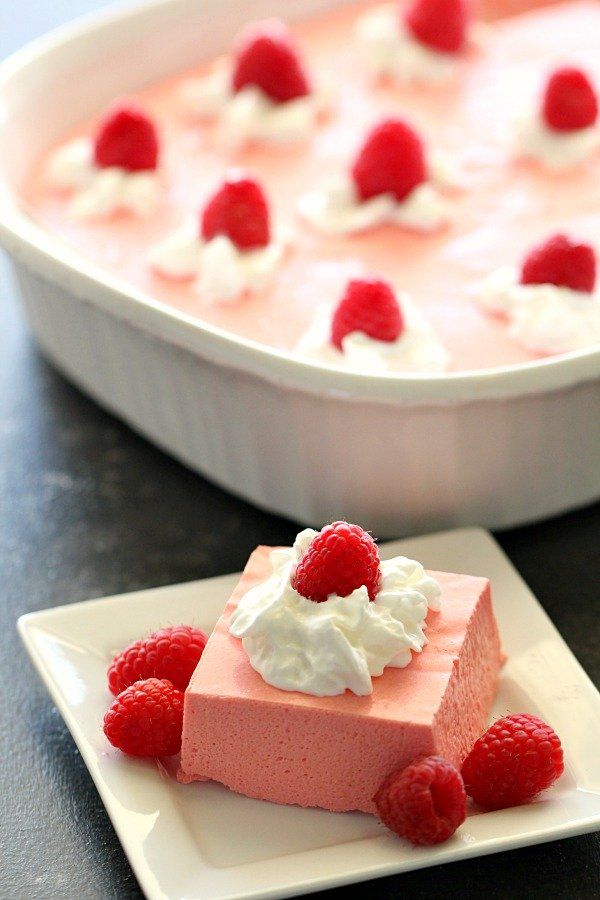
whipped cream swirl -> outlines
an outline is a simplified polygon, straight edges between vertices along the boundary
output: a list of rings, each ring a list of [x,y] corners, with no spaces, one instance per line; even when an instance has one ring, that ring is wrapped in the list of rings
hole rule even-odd
[[[345,177],[306,195],[300,200],[299,209],[302,216],[321,232],[332,235],[338,235],[363,231],[387,224],[395,225],[420,232],[433,232],[446,224],[450,218],[448,202],[429,181],[420,184],[401,202],[392,194],[382,194],[364,201],[359,198],[354,183],[350,177]]]
[[[452,78],[461,62],[460,54],[446,53],[432,49],[414,38],[402,25],[397,4],[386,4],[367,13],[358,20],[356,31],[358,43],[364,58],[369,68],[375,75],[391,77],[400,82],[442,83]]]
[[[211,302],[233,302],[246,292],[255,292],[265,288],[275,275],[285,251],[285,242],[281,239],[274,239],[267,246],[251,250],[241,250],[224,234],[207,241],[203,240],[198,232],[197,220],[191,220],[151,250],[149,256],[149,266],[161,277],[176,281],[186,281],[197,279],[199,292]]]
[[[275,102],[257,86],[248,86],[236,93],[231,90],[229,69],[225,66],[219,66],[206,77],[186,80],[182,85],[180,91],[181,102],[187,113],[202,118],[217,119],[222,141],[231,146],[239,146],[250,140],[281,142],[291,142],[304,139],[309,136],[319,115],[325,111],[328,105],[327,98],[323,92],[314,92],[306,96],[280,103]]]
[[[121,211],[126,211],[142,217],[150,215],[158,205],[160,194],[160,177],[156,170],[132,172],[120,167],[98,167],[94,162],[92,141],[86,137],[69,142],[51,154],[46,171],[46,179],[53,188],[72,194],[68,206],[68,214],[75,219],[90,219],[106,217]]]
[[[364,373],[432,373],[445,371],[449,367],[450,356],[430,324],[406,295],[400,295],[400,301],[404,322],[404,329],[396,341],[386,342],[377,340],[362,332],[356,331],[345,336],[342,341],[343,352],[331,343],[331,326],[334,307],[326,306],[318,311],[313,322],[299,341],[295,350],[301,355],[317,361]]]
[[[520,284],[517,268],[504,267],[495,271],[482,284],[477,293],[477,300],[489,313],[506,317],[509,323],[510,334],[520,343],[533,352],[546,355],[564,353],[592,345],[600,341],[600,297],[596,294],[591,294],[549,284]]]
[[[386,666],[405,667],[410,664],[413,652],[420,652],[427,642],[424,632],[428,610],[439,611],[441,590],[436,580],[427,575],[419,563],[403,557],[381,562],[382,577],[380,589],[374,601],[370,601],[366,587],[359,588],[347,597],[332,595],[324,603],[316,603],[301,596],[291,585],[292,574],[317,532],[307,529],[298,535],[293,548],[272,551],[271,558],[274,571],[270,578],[248,591],[241,599],[231,618],[229,632],[241,640],[252,666],[266,682],[281,690],[296,691],[316,696],[336,696],[348,690],[362,697],[373,692],[372,678],[382,675]]]
[[[540,116],[523,118],[516,124],[516,151],[521,157],[536,160],[549,169],[560,170],[569,168],[580,164],[600,150],[600,126],[596,125],[563,133],[549,128]]]

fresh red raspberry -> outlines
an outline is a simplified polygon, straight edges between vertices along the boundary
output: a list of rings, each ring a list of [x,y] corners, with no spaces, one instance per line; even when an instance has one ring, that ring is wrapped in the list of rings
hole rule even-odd
[[[589,127],[595,124],[598,118],[598,99],[594,88],[588,76],[582,71],[576,68],[564,67],[553,72],[547,83],[543,99],[542,114],[544,120],[548,127],[556,131],[565,132],[577,130]]]
[[[458,770],[449,762],[438,756],[430,756],[416,760],[407,767],[394,772],[386,778],[375,795],[374,799],[380,819],[390,830],[418,845],[428,845],[440,843],[450,838],[466,818],[466,794],[462,778]]]
[[[267,246],[270,240],[270,218],[268,204],[261,186],[255,180],[239,175],[232,175],[221,186],[208,202],[201,215],[201,235],[206,241],[220,235],[226,235],[241,251],[254,249]]]
[[[556,234],[531,250],[523,262],[520,279],[522,285],[538,284],[549,284],[589,293],[593,292],[596,280],[596,258],[594,250],[590,245],[575,243],[569,237],[562,234]]]
[[[131,172],[157,169],[159,150],[159,140],[154,124],[143,110],[131,102],[118,104],[110,109],[100,124],[94,140],[94,161],[99,168],[119,167]]]
[[[325,602],[332,593],[344,598],[363,585],[367,588],[370,600],[374,600],[377,593],[381,577],[379,552],[373,538],[359,526],[342,521],[338,521],[324,527],[314,538],[298,564],[292,578],[292,586],[303,596],[315,602]]]
[[[420,42],[437,51],[449,53],[458,53],[463,49],[466,43],[469,14],[467,0],[415,0],[403,14],[404,24],[410,33]]]
[[[467,793],[475,802],[489,809],[496,809],[514,806],[527,802],[552,785],[564,771],[563,754],[560,740],[552,728],[540,719],[530,714],[518,714],[501,718],[494,723],[482,737],[477,740],[462,766],[462,773]]]
[[[359,198],[363,201],[382,194],[390,193],[399,201],[404,200],[416,187],[427,179],[427,171],[423,143],[412,127],[402,120],[392,118],[382,122],[370,132],[352,167],[351,174],[357,190]]]
[[[103,730],[110,743],[117,748],[132,756],[147,757],[171,756],[179,752],[181,748],[183,717],[184,693],[173,687],[170,681],[152,678],[135,682],[118,695],[105,715]]]
[[[277,103],[282,103],[306,96],[311,93],[311,87],[301,59],[298,47],[283,23],[277,20],[270,20],[250,27],[244,31],[236,48],[233,78],[233,89],[235,93],[248,86],[255,86],[261,89],[269,98]]]
[[[334,313],[332,321],[331,341],[339,350],[343,350],[342,340],[349,334],[356,331],[362,332],[375,340],[386,342],[393,342],[400,336],[404,328],[403,314],[392,288],[384,281],[372,278],[350,280],[343,296]]]
[[[146,638],[131,644],[114,657],[108,669],[108,687],[115,696],[138,680],[149,678],[168,679],[178,690],[185,691],[207,643],[207,637],[204,632],[190,626],[182,625],[162,629],[153,633]]]

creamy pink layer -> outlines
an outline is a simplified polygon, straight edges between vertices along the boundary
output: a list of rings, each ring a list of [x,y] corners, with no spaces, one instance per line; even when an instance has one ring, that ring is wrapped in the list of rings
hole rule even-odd
[[[502,657],[488,579],[444,573],[433,573],[442,585],[442,612],[428,614],[428,644],[406,669],[387,668],[368,697],[358,697],[348,692],[341,696],[322,698],[282,691],[268,685],[251,667],[240,641],[228,633],[229,618],[241,595],[271,574],[270,548],[260,547],[252,554],[240,582],[226,606],[186,692],[180,781],[213,779],[244,795],[279,803],[321,807],[334,811],[355,810],[374,812],[372,798],[383,778],[396,767],[403,766],[420,754],[438,753],[459,765],[477,737],[484,729],[496,690]]]
[[[470,297],[476,283],[496,267],[519,261],[530,246],[552,230],[564,229],[597,242],[600,204],[600,156],[572,172],[556,175],[514,161],[509,143],[519,108],[533,108],[540,84],[551,67],[566,60],[585,66],[600,82],[600,3],[585,0],[537,10],[495,23],[481,50],[471,52],[457,78],[447,85],[425,88],[372,85],[357,52],[352,33],[359,14],[376,3],[354,5],[296,27],[312,73],[333,87],[333,112],[308,141],[285,146],[261,145],[235,153],[226,150],[211,127],[183,116],[177,100],[179,86],[185,78],[206,73],[206,66],[142,93],[142,100],[159,122],[164,143],[165,198],[156,214],[144,221],[123,217],[93,224],[74,223],[66,214],[65,198],[55,195],[42,180],[43,159],[24,187],[24,200],[31,213],[50,230],[123,281],[169,305],[226,330],[284,350],[293,348],[321,304],[336,302],[347,279],[359,270],[381,273],[410,294],[433,323],[450,352],[454,371],[524,362],[532,357],[509,336],[505,325],[483,314]],[[454,210],[451,228],[435,236],[417,235],[386,226],[355,237],[323,238],[296,216],[298,199],[308,190],[346,169],[369,126],[390,112],[410,117],[426,136],[429,146],[450,156],[464,172],[464,188],[452,197]],[[231,164],[247,167],[264,180],[277,218],[291,230],[290,252],[273,287],[263,293],[230,306],[210,303],[193,283],[176,285],[153,275],[146,263],[147,250],[197,211]],[[497,11],[527,5],[518,1],[486,4]],[[92,132],[92,121],[76,134]]]

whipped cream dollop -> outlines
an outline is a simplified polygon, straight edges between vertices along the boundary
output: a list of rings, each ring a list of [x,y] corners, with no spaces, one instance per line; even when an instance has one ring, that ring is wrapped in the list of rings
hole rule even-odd
[[[58,149],[50,156],[46,171],[46,180],[52,188],[72,194],[68,206],[68,214],[74,218],[89,219],[105,217],[121,211],[126,211],[142,217],[149,215],[156,209],[160,198],[160,176],[156,170],[140,171],[133,172],[119,167],[99,167],[94,162],[93,142],[86,137],[69,142]]]
[[[150,267],[160,276],[177,281],[197,279],[200,292],[210,301],[219,302],[236,301],[243,293],[259,291],[267,286],[276,273],[285,251],[285,242],[280,238],[273,238],[266,247],[249,250],[240,250],[226,235],[220,235],[208,241],[203,240],[199,233],[197,220],[191,220],[152,249],[148,259]]]
[[[583,162],[600,150],[600,126],[596,124],[592,126],[572,131],[562,132],[550,129],[539,114],[534,116],[522,117],[516,124],[516,153],[525,158],[536,160],[549,169],[559,170],[569,168]]]
[[[549,284],[520,284],[518,269],[511,267],[504,267],[495,271],[480,285],[476,297],[481,306],[491,314],[504,316],[508,320],[510,333],[515,339],[529,350],[544,355],[563,353],[589,346],[600,341],[600,297],[596,294],[591,294]]]
[[[296,691],[317,696],[335,696],[349,690],[360,696],[372,694],[372,678],[382,675],[386,666],[405,667],[410,664],[413,652],[420,652],[427,642],[424,632],[428,610],[439,611],[441,592],[438,582],[427,574],[418,562],[400,556],[381,563],[381,585],[374,601],[370,601],[366,587],[359,588],[347,597],[332,595],[324,603],[316,603],[301,596],[291,585],[292,573],[317,533],[310,528],[299,534],[292,548],[273,551],[271,555],[273,570],[271,577],[244,594],[232,615],[229,630],[234,637],[241,639],[251,665],[267,683],[282,690]]]
[[[419,41],[402,25],[397,4],[385,4],[361,16],[357,23],[356,34],[359,47],[369,69],[377,76],[386,76],[402,82],[442,83],[452,78],[461,62],[461,55],[437,51]]]
[[[316,91],[306,96],[279,103],[274,101],[257,86],[248,86],[236,93],[231,90],[231,76],[227,66],[220,66],[203,78],[189,79],[182,84],[180,92],[181,103],[188,114],[200,117],[218,120],[222,140],[229,145],[238,146],[250,140],[281,142],[290,142],[304,139],[310,135],[317,119],[328,107],[328,99],[324,91]]]
[[[389,224],[421,232],[430,232],[438,230],[450,220],[450,204],[439,192],[432,182],[425,182],[419,185],[401,202],[392,194],[382,194],[363,201],[358,196],[355,185],[350,176],[345,176],[302,197],[299,204],[299,210],[302,216],[320,231],[326,234],[335,235],[365,231],[385,224]]]
[[[420,374],[442,372],[449,367],[450,356],[431,325],[406,295],[399,295],[404,323],[403,331],[395,341],[386,342],[375,339],[362,332],[356,331],[345,336],[342,341],[343,352],[331,343],[331,330],[334,307],[326,306],[319,310],[312,323],[300,339],[296,348],[296,353],[316,361],[364,373],[395,373]]]

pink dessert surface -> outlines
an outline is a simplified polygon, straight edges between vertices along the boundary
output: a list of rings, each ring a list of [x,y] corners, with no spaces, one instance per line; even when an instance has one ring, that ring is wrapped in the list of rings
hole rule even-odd
[[[567,62],[582,66],[600,83],[600,4],[591,0],[578,0],[533,10],[494,22],[480,49],[470,50],[455,79],[438,87],[374,85],[362,64],[353,37],[357,16],[375,4],[354,4],[295,27],[311,73],[334,87],[331,113],[306,141],[290,145],[257,144],[235,152],[225,149],[214,127],[182,114],[178,92],[184,80],[207,72],[207,65],[143,92],[139,99],[156,119],[163,137],[165,194],[159,209],[147,219],[118,218],[90,223],[75,222],[66,214],[66,202],[43,181],[44,159],[23,188],[23,202],[37,221],[115,277],[168,305],[229,332],[283,350],[292,350],[322,304],[337,301],[348,278],[360,271],[376,272],[409,294],[432,323],[451,356],[451,369],[461,371],[527,362],[534,357],[509,335],[505,324],[485,315],[471,299],[476,283],[500,266],[517,264],[531,245],[557,229],[597,243],[600,202],[600,159],[598,155],[575,169],[558,174],[515,160],[511,142],[515,117],[521,108],[535,110],[540,83],[554,66]],[[464,184],[451,194],[452,224],[437,235],[421,235],[386,226],[352,237],[325,238],[299,219],[296,205],[305,192],[346,170],[366,131],[380,118],[391,113],[407,116],[423,134],[429,146],[456,162]],[[271,288],[229,306],[208,301],[194,283],[173,283],[155,276],[147,264],[147,251],[198,212],[229,166],[245,166],[264,184],[276,218],[291,230],[290,249]],[[524,6],[520,3],[486,5],[496,13]],[[93,133],[92,121],[68,137]]]
[[[259,547],[251,556],[245,570],[212,635],[185,694],[184,721],[180,781],[215,780],[246,796],[279,803],[320,807],[334,811],[360,810],[374,813],[373,797],[385,776],[421,755],[439,754],[459,766],[486,725],[496,691],[502,656],[488,579],[433,571],[442,588],[442,612],[427,615],[427,647],[404,669],[386,668],[382,676],[373,680],[373,694],[362,697],[350,693],[324,698],[272,688],[251,666],[240,641],[228,633],[230,617],[243,593],[272,574],[268,547]]]

